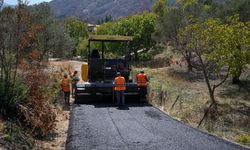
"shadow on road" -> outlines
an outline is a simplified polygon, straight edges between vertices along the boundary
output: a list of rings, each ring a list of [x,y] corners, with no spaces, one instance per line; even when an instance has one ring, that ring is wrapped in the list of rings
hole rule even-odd
[[[119,106],[115,104],[109,103],[95,103],[79,104],[75,104],[75,107],[80,107],[82,105],[92,105],[96,108],[115,108],[115,107],[119,110],[129,110],[130,107],[152,107],[152,105],[148,103],[144,102],[146,103],[135,103],[129,102],[131,103],[128,103],[123,106]]]
[[[129,107],[125,105],[126,106],[120,106],[116,108],[119,110],[129,110]]]

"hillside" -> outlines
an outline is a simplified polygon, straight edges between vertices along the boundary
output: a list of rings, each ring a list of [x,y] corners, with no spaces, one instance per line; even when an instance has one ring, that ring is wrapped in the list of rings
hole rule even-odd
[[[3,3],[1,9],[5,8],[6,7],[10,7],[14,8],[15,6],[7,3]],[[1,3],[0,1],[0,5],[1,7]]]
[[[71,1],[65,0],[53,0],[50,4],[54,13],[55,17],[59,18],[63,18],[73,16],[89,22],[92,23],[97,23],[99,19],[100,20],[106,18],[106,16],[111,16],[113,20],[114,19],[121,18],[119,17],[127,16],[143,12],[144,11],[150,11],[152,6],[156,1],[157,0],[69,0]]]

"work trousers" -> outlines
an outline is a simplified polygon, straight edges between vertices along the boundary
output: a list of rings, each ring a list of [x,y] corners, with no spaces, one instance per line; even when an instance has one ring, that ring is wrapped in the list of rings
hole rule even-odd
[[[145,86],[139,86],[138,89],[139,87],[140,95],[140,101],[146,101],[147,89],[147,87]]]
[[[122,105],[120,104],[124,105],[125,104],[125,100],[124,91],[116,91],[117,105]]]
[[[69,106],[70,102],[70,92],[64,92],[64,96],[65,104],[68,104]]]
[[[76,84],[72,84],[72,90],[71,94],[72,92],[72,97],[76,96],[75,95],[76,89]]]

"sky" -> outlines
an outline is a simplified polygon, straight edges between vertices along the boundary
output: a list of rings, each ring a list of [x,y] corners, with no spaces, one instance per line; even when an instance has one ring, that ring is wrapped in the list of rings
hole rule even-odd
[[[46,2],[52,1],[50,0],[27,0],[28,4],[31,5],[40,3],[45,1]],[[17,0],[4,0],[4,3],[11,4],[12,5],[16,5],[17,4]]]

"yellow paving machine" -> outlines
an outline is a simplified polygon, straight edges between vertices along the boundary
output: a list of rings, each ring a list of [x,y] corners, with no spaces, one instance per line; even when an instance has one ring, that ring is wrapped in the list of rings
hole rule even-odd
[[[130,65],[130,52],[127,47],[126,53],[122,58],[109,59],[105,58],[104,45],[106,43],[126,43],[127,46],[134,39],[130,36],[105,35],[91,35],[88,40],[88,62],[82,65],[82,69],[81,73],[84,83],[77,84],[76,88],[75,97],[75,103],[91,103],[103,101],[111,101],[115,102],[114,89],[113,81],[116,76],[117,72],[120,72],[122,76],[126,79],[126,88],[125,95],[126,101],[136,101],[140,99],[140,94],[136,83],[133,83],[131,79],[129,79],[131,70]],[[101,43],[101,50],[93,49],[91,47],[91,42],[97,42]]]

